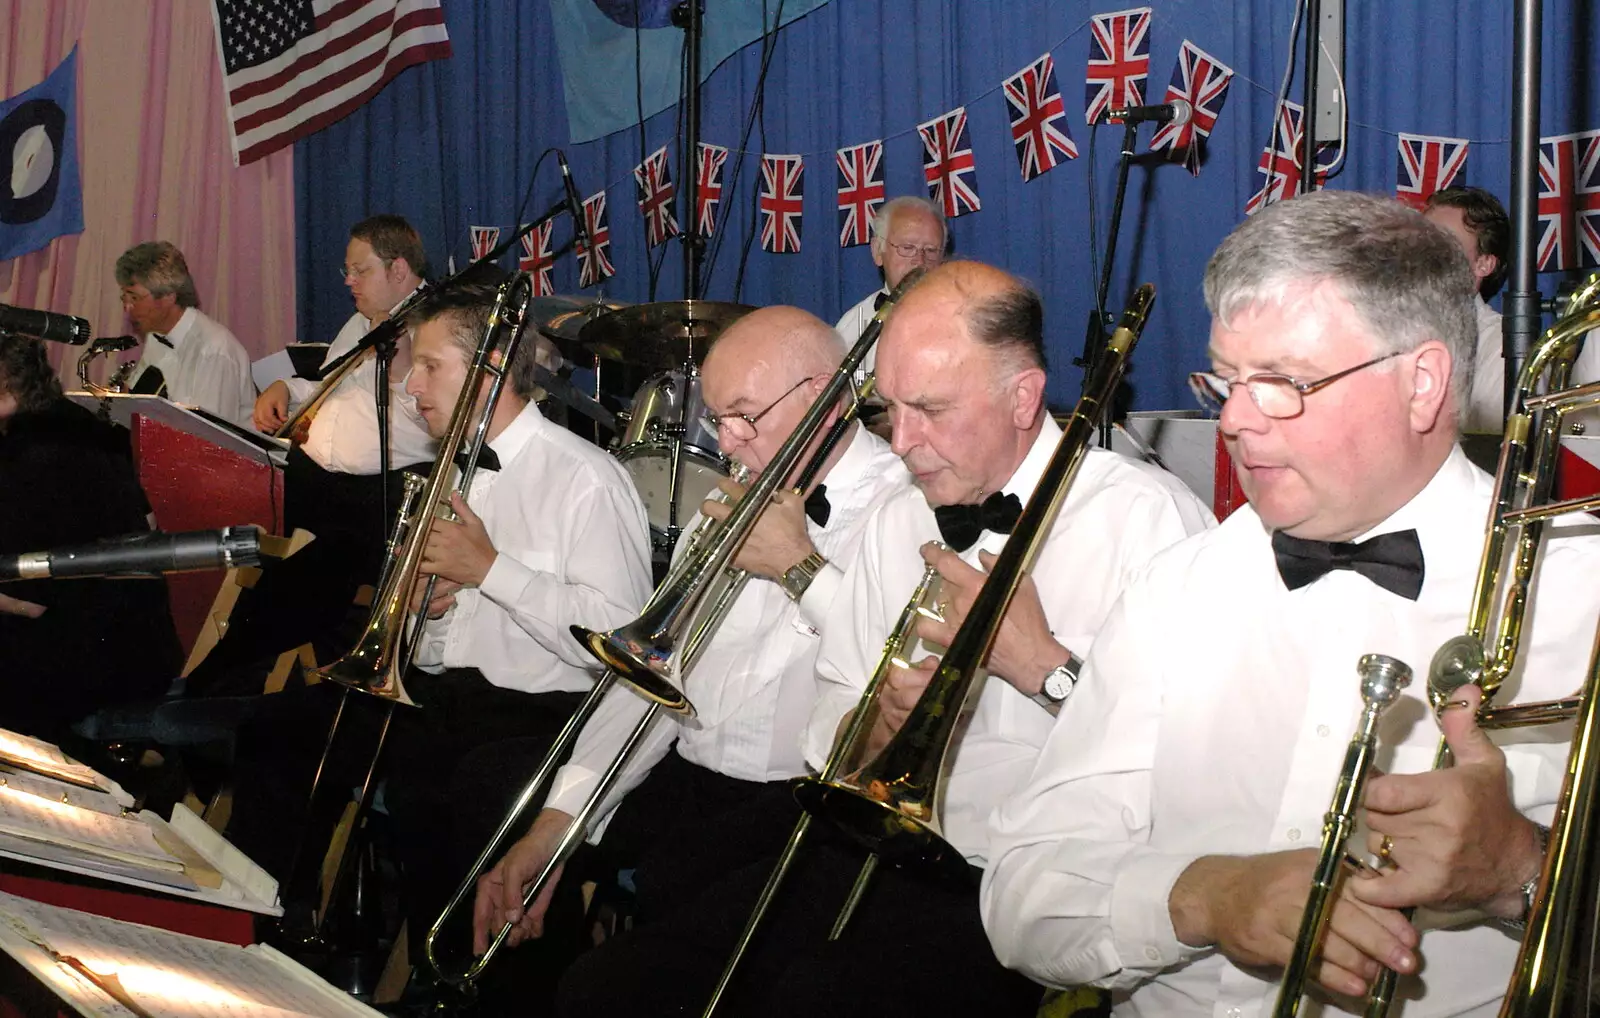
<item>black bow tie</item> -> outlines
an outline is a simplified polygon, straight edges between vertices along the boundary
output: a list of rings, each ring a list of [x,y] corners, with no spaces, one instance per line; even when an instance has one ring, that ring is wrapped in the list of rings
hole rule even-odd
[[[501,467],[500,461],[493,448],[485,444],[481,449],[476,465],[478,470],[499,471]],[[455,463],[464,473],[466,468],[467,451],[462,449],[455,457]]]
[[[826,496],[826,484],[818,484],[806,498],[804,507],[806,514],[817,526],[825,528],[831,515],[831,506]]]
[[[874,312],[881,309],[883,305],[889,298],[890,294],[885,291],[881,291],[875,296],[874,303]]]
[[[165,334],[155,333],[151,333],[151,337],[160,343],[171,349],[175,349],[175,346]]]
[[[958,552],[964,551],[974,545],[985,530],[1001,534],[1010,534],[1021,514],[1022,504],[1016,495],[996,492],[987,497],[981,504],[959,504],[936,507],[934,511],[943,542]]]
[[[1273,534],[1272,543],[1280,575],[1289,591],[1308,585],[1334,569],[1349,569],[1365,577],[1384,589],[1413,601],[1419,597],[1424,577],[1424,562],[1417,531],[1412,529],[1376,536],[1364,542],[1326,542],[1296,538],[1279,531]]]

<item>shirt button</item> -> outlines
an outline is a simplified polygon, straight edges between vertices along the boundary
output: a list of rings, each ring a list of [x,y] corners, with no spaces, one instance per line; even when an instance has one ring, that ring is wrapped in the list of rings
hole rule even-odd
[[[1152,961],[1159,961],[1161,957],[1160,951],[1158,949],[1151,947],[1147,947],[1145,950],[1146,957]]]
[[[1316,730],[1317,736],[1325,738],[1331,734],[1331,729],[1326,725],[1319,725]]]
[[[1286,832],[1288,840],[1295,842],[1299,840],[1301,836],[1301,831],[1297,828],[1291,828]]]
[[[1241,1018],[1242,1010],[1238,1007],[1229,1007],[1226,1012],[1227,1018]]]

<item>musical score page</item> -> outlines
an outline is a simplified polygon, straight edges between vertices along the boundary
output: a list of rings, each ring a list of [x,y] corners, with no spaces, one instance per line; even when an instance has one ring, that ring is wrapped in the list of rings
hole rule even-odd
[[[377,1012],[365,1007],[275,951],[262,946],[241,947],[132,924],[0,893],[0,912],[10,927],[34,944],[77,960],[92,973],[114,978],[137,1007],[159,1018],[320,1018],[324,1016],[377,1016]],[[109,999],[95,1009],[107,1018],[135,1016],[139,1013]],[[62,983],[87,983],[89,979],[66,964],[57,964]]]
[[[24,839],[67,846],[116,859],[167,870],[181,870],[183,865],[160,845],[150,827],[134,817],[113,816],[35,795],[7,785],[0,787],[0,832]]]

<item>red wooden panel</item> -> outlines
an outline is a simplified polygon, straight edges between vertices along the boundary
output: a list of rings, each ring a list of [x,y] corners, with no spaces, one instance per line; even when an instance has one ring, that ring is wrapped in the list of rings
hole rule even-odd
[[[283,485],[281,471],[199,437],[136,413],[131,418],[132,446],[142,485],[154,511],[158,527],[166,531],[212,529],[232,525],[257,524],[275,534],[280,523]],[[175,623],[186,656],[190,652],[225,574],[220,571],[170,575],[167,580]]]
[[[1248,501],[1238,482],[1236,473],[1219,429],[1216,438],[1215,468],[1214,475],[1213,512],[1219,522]]]
[[[250,912],[133,889],[116,889],[83,879],[82,883],[70,877],[63,880],[47,879],[8,872],[0,874],[0,890],[45,903],[221,942],[245,946],[255,942],[254,914]]]

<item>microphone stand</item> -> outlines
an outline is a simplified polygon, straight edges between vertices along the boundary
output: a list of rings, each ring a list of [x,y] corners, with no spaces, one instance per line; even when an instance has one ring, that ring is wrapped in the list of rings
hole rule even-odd
[[[1117,180],[1105,253],[1096,295],[1096,304],[1091,310],[1086,330],[1084,352],[1072,363],[1084,369],[1085,378],[1093,377],[1098,368],[1098,362],[1107,343],[1108,330],[1115,322],[1105,311],[1124,205],[1130,164],[1137,142],[1138,121],[1125,117],[1123,139],[1119,156]],[[1100,421],[1100,447],[1110,449],[1114,418],[1113,408],[1107,408]]]

